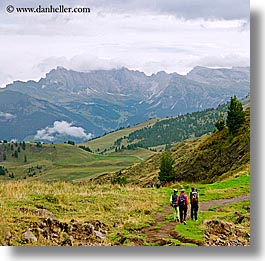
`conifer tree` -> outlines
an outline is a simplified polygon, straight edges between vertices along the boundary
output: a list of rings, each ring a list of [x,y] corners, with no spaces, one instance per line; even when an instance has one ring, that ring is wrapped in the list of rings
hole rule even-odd
[[[160,181],[173,181],[175,178],[175,171],[173,167],[174,161],[174,160],[171,156],[167,151],[166,151],[162,153],[159,176],[158,177]]]
[[[232,97],[231,98],[230,103],[228,106],[228,111],[226,124],[229,129],[229,131],[231,134],[235,134],[243,123],[244,123],[245,119],[245,112],[244,114],[242,103],[237,100],[236,96]]]
[[[23,140],[22,145],[22,149],[25,150],[26,146],[26,144]]]

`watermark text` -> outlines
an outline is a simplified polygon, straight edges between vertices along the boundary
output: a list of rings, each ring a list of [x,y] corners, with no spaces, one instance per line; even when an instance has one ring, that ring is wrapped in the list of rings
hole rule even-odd
[[[8,5],[7,7],[6,5],[6,11],[9,13],[38,13],[36,14],[41,13],[90,13],[90,8],[86,7],[66,7],[63,5],[55,6],[51,5],[48,7],[44,7],[40,5],[37,7],[16,7],[12,5]]]

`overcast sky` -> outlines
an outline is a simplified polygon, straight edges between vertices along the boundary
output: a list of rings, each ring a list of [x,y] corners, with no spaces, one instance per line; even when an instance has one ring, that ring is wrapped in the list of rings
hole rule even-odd
[[[82,71],[117,68],[124,66],[130,69],[136,69],[149,74],[162,70],[184,74],[197,65],[212,67],[250,66],[250,34],[249,17],[250,13],[248,0],[123,0],[78,0],[74,1],[66,0],[51,1],[43,0],[1,0],[0,7],[0,55],[1,59],[0,68],[0,87],[15,80],[26,80],[33,79],[37,80],[53,68],[61,66],[71,69]],[[91,13],[50,14],[8,13],[5,8],[9,5],[16,7],[49,7],[52,1],[54,8],[62,4],[66,7],[90,7]]]

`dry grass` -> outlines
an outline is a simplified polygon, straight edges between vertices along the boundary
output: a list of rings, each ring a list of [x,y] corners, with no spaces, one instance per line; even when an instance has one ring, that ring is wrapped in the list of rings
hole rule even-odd
[[[152,223],[153,219],[151,214],[159,209],[161,204],[167,200],[165,193],[159,190],[147,189],[131,186],[124,187],[116,185],[95,185],[87,183],[79,184],[74,184],[63,182],[58,182],[51,184],[47,184],[35,181],[19,181],[9,181],[0,183],[0,229],[1,233],[0,238],[0,245],[6,245],[5,236],[9,230],[17,240],[12,242],[16,245],[21,245],[21,236],[34,221],[38,221],[39,217],[33,214],[39,208],[44,208],[53,213],[57,220],[69,222],[72,218],[81,222],[91,220],[99,220],[107,225],[110,229],[109,233],[114,234],[127,228],[133,229],[137,229]],[[41,245],[42,241],[36,244]]]

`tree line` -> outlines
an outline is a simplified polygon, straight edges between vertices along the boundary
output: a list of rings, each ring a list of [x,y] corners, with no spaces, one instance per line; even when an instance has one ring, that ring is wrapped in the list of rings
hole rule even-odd
[[[221,112],[219,118],[220,119],[216,121],[215,126],[216,127],[218,131],[222,131],[224,128],[228,128],[230,135],[236,135],[239,129],[243,124],[245,121],[245,112],[243,111],[243,107],[241,102],[237,100],[237,96],[231,97],[230,102],[228,105],[227,110],[227,117],[225,121],[224,116]],[[176,173],[174,167],[174,160],[168,150],[162,153],[162,154],[160,162],[160,170],[158,175],[158,179],[162,182],[175,181],[176,175]]]
[[[220,114],[225,115],[226,107],[228,105],[221,105],[214,109],[208,109],[198,112],[188,113],[177,117],[159,121],[154,124],[154,125],[137,130],[131,133],[127,136],[118,139],[114,142],[114,146],[121,147],[123,139],[127,139],[127,143],[130,143],[124,147],[127,149],[134,149],[138,147],[149,148],[166,144],[168,149],[174,143],[190,138],[203,136],[202,135],[211,133],[215,128],[215,122],[220,118]]]

